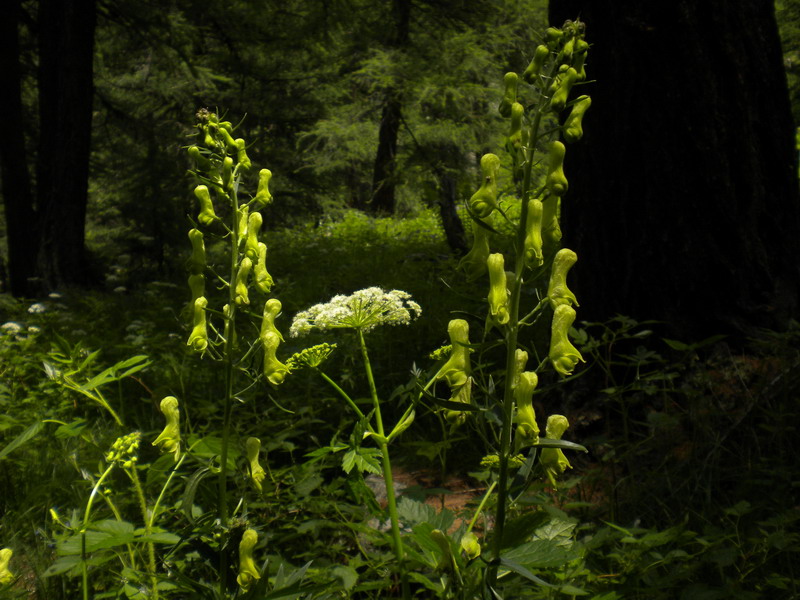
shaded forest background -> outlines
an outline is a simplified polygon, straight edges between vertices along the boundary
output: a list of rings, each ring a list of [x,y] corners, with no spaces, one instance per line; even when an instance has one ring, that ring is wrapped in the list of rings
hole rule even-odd
[[[93,0],[67,2],[14,0],[3,23],[6,44],[0,58],[9,83],[1,94],[7,127],[0,146],[5,217],[2,285],[17,295],[33,296],[71,285],[98,286],[114,270],[113,284],[182,277],[186,215],[192,210],[185,152],[195,109],[218,108],[247,131],[254,162],[272,168],[277,202],[268,218],[276,227],[338,219],[346,208],[401,218],[432,207],[438,214],[453,254],[463,253],[469,242],[458,207],[477,185],[477,158],[501,145],[503,124],[495,113],[501,73],[524,68],[549,15],[543,0],[390,0],[334,0],[323,2],[172,2],[168,4]],[[798,9],[795,2],[762,3],[754,10],[745,2],[713,3],[701,11],[682,1],[669,9],[560,0],[548,7],[553,24],[580,14],[589,23],[595,102],[584,143],[574,152],[573,203],[563,216],[581,257],[575,282],[592,319],[620,313],[668,320],[684,335],[747,331],[754,326],[781,326],[796,313],[799,281],[797,231],[800,226],[793,122],[798,120]],[[784,46],[780,49],[776,25],[780,25]]]

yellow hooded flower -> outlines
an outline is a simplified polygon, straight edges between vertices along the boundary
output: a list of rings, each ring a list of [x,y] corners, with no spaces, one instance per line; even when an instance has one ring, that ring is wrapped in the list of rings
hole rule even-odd
[[[551,335],[549,357],[556,371],[563,376],[571,375],[578,362],[585,362],[580,353],[569,340],[568,333],[576,317],[576,311],[567,304],[560,304],[555,309],[551,326]]]
[[[156,439],[151,443],[155,446],[159,446],[162,452],[172,452],[176,461],[180,460],[181,450],[179,402],[174,396],[167,396],[160,402],[160,410],[165,417],[167,422],[164,429]]]
[[[256,531],[252,529],[247,529],[243,535],[239,547],[239,573],[237,578],[237,582],[244,592],[248,591],[252,584],[261,578],[261,576],[253,558],[253,550],[258,540],[258,536]]]

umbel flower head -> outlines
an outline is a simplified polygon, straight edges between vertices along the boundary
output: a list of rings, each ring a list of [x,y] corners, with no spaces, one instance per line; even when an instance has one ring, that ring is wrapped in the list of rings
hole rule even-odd
[[[408,324],[422,313],[420,306],[412,300],[409,293],[399,290],[385,291],[377,286],[359,290],[348,296],[338,295],[334,297],[327,303],[315,305],[304,311],[299,312],[295,317],[290,329],[290,336],[295,337],[308,333],[313,329],[325,330],[337,328],[350,328],[367,332],[379,325]]]
[[[290,371],[298,370],[305,367],[317,368],[329,357],[336,347],[336,344],[323,343],[306,348],[293,355],[285,362]]]

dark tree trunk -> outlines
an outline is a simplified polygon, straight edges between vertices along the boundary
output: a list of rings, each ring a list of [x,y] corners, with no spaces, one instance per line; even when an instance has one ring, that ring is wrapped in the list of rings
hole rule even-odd
[[[564,242],[581,257],[574,270],[574,288],[581,302],[580,318],[603,319],[617,314],[669,320],[675,333],[696,339],[710,333],[747,331],[753,326],[780,326],[796,313],[800,275],[798,182],[792,123],[773,2],[742,0],[643,2],[639,0],[551,0],[550,23],[560,26],[565,19],[579,17],[587,24],[587,39],[592,45],[587,63],[589,78],[597,81],[580,90],[592,95],[593,105],[586,115],[584,140],[568,148],[565,169],[571,185],[562,207]]]
[[[39,86],[40,132],[37,177],[37,197],[40,214],[40,237],[39,264],[45,285],[51,289],[64,285],[87,283],[89,275],[86,265],[85,246],[85,230],[93,92],[93,45],[96,16],[94,0],[39,0]]]
[[[3,75],[3,83],[0,87],[0,110],[4,119],[3,135],[0,135],[0,171],[7,233],[9,289],[14,296],[32,295],[38,244],[38,240],[28,160],[29,155],[25,147],[24,122],[21,98],[21,83],[22,75],[19,60],[19,26],[21,15],[21,1],[13,0],[7,8],[0,24],[0,71]]]
[[[457,196],[456,180],[451,174],[439,173],[439,183],[440,189],[438,202],[439,208],[439,212],[448,245],[457,255],[463,255],[467,253],[468,245],[464,226],[456,210]]]
[[[396,181],[395,177],[397,142],[401,120],[401,104],[394,90],[390,90],[390,95],[383,107],[379,131],[379,140],[373,172],[372,196],[367,208],[374,213],[393,213],[395,205],[395,195]]]
[[[396,162],[397,141],[400,128],[402,111],[402,99],[399,87],[392,87],[386,90],[379,129],[379,138],[373,174],[372,196],[368,208],[373,213],[393,213],[395,208]],[[389,47],[401,49],[408,44],[409,36],[411,1],[407,0],[393,0],[392,7],[394,26],[394,32],[388,43]]]

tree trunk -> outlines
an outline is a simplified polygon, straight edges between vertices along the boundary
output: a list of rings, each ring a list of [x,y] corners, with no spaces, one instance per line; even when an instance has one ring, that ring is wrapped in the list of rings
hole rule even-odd
[[[571,186],[562,206],[564,242],[579,253],[573,286],[581,303],[580,318],[595,320],[622,314],[670,321],[674,334],[696,339],[711,333],[749,331],[754,326],[779,327],[796,314],[800,276],[800,216],[794,135],[773,3],[744,0],[645,2],[638,0],[551,0],[550,20],[555,26],[578,16],[586,23],[590,50],[586,71],[593,82],[578,92],[591,94],[593,103],[584,120],[585,138],[568,148],[565,169]]]
[[[379,130],[379,140],[373,172],[372,196],[368,208],[372,213],[393,213],[395,208],[396,162],[397,141],[401,122],[402,101],[399,81],[395,85],[386,90]],[[392,7],[394,31],[387,45],[392,48],[401,49],[408,44],[409,36],[411,2],[407,0],[393,0]]]
[[[457,255],[463,255],[467,253],[468,245],[464,226],[456,210],[457,196],[456,180],[452,175],[441,172],[439,174],[439,185],[440,189],[438,202],[439,208],[439,212],[448,245]]]
[[[3,133],[0,137],[0,169],[7,234],[9,290],[15,296],[32,296],[38,241],[27,152],[25,147],[24,122],[21,98],[21,77],[19,39],[19,26],[22,8],[20,0],[11,1],[0,23],[0,39],[5,40],[0,46],[0,70],[3,74],[3,83],[0,87],[0,104],[5,123]]]
[[[379,140],[373,172],[373,178],[372,195],[368,206],[369,212],[393,214],[395,206],[395,195],[396,181],[395,177],[397,142],[401,119],[401,104],[394,90],[389,90],[389,97],[383,107],[379,131]]]
[[[39,264],[45,285],[51,289],[64,285],[87,283],[89,277],[85,253],[85,222],[87,198],[93,91],[93,45],[96,16],[94,0],[39,0],[39,87],[40,133],[37,178],[37,196],[40,219],[41,240],[39,254]]]

